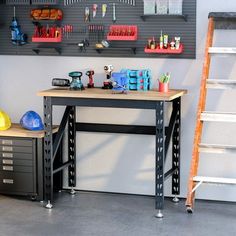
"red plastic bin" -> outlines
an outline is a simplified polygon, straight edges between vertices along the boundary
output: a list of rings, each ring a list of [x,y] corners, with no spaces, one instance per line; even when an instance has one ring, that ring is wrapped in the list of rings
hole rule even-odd
[[[117,40],[122,41],[136,41],[138,37],[138,29],[137,25],[111,25],[109,29],[109,31],[107,35],[107,40],[112,41],[113,39],[113,41]]]
[[[58,37],[36,37],[34,34],[32,37],[32,42],[44,42],[55,43],[62,42],[62,30],[60,29],[58,29],[59,32]],[[46,34],[45,32],[42,33]],[[50,33],[49,35],[51,36]]]
[[[54,36],[54,38],[46,37],[35,37],[33,36],[32,38],[32,42],[48,42],[57,43],[62,41],[62,36],[60,33],[59,36],[55,38]]]
[[[151,54],[151,53],[155,54],[153,53],[158,54],[179,54],[183,53],[184,48],[182,44],[181,43],[179,49],[170,49],[170,47],[169,47],[166,49],[160,49],[159,46],[155,49],[149,49],[146,47],[145,46],[144,52],[147,53]]]

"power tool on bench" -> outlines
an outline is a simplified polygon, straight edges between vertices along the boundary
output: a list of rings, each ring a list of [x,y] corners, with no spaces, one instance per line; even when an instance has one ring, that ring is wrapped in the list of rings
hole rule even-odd
[[[55,78],[53,78],[52,82],[52,86],[63,87],[70,87],[70,85],[71,83],[69,79]]]
[[[71,83],[69,79],[55,78],[53,78],[52,82],[52,86],[65,87],[70,87],[71,90],[83,90],[85,89],[83,84],[82,83],[81,78],[83,74],[82,72],[76,71],[72,71],[74,72],[70,72],[69,75],[72,79]]]
[[[92,70],[90,70],[86,72],[86,74],[89,78],[89,83],[87,85],[88,88],[94,88],[94,83],[93,79],[94,71]]]
[[[111,78],[111,74],[114,69],[115,68],[111,65],[105,65],[104,67],[104,71],[106,75],[106,79],[103,81],[103,85],[102,89],[112,89],[113,87]]]
[[[112,89],[113,93],[127,93],[128,89],[128,83],[129,77],[128,79],[127,73],[119,72],[113,72],[112,75],[112,83],[113,87]]]
[[[72,81],[70,85],[70,89],[73,90],[83,90],[85,89],[83,84],[82,83],[81,78],[83,74],[84,73],[77,71],[73,71],[75,72],[70,72],[69,75],[72,79]]]

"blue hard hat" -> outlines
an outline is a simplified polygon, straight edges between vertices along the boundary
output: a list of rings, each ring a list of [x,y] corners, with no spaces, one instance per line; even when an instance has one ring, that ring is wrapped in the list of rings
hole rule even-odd
[[[33,131],[37,131],[45,129],[41,118],[38,113],[37,113],[33,111],[27,111],[22,117],[20,121],[21,126],[26,129]]]

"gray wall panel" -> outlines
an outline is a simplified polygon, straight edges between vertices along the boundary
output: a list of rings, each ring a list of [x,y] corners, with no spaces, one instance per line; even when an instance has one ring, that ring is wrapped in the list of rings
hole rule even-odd
[[[64,37],[62,43],[32,43],[31,38],[33,33],[34,27],[29,16],[30,14],[30,10],[37,7],[32,5],[28,6],[16,6],[16,12],[17,18],[21,26],[23,32],[27,34],[29,38],[27,45],[21,46],[14,46],[11,42],[11,33],[9,27],[10,26],[13,14],[13,6],[5,5],[0,5],[0,54],[5,55],[37,55],[31,49],[39,46],[52,47],[61,47],[62,51],[61,56],[73,56],[106,57],[137,57],[154,58],[158,57],[165,58],[187,58],[194,59],[196,55],[196,0],[184,0],[183,13],[188,15],[188,20],[186,23],[182,18],[164,17],[154,17],[148,18],[144,22],[140,17],[143,13],[143,0],[136,0],[136,5],[135,7],[115,1],[107,1],[107,5],[113,2],[117,4],[116,13],[117,19],[116,24],[133,24],[138,25],[139,31],[138,40],[134,42],[112,42],[112,45],[119,47],[127,47],[132,46],[137,47],[136,53],[135,55],[129,52],[119,51],[108,51],[98,54],[94,49],[95,41],[90,41],[90,46],[85,53],[81,53],[76,45],[67,45],[71,43],[75,43],[75,44],[88,37],[88,33],[79,33],[78,30],[91,24],[104,24],[105,28],[105,34],[107,34],[109,25],[113,25],[112,18],[112,5],[108,6],[106,17],[102,19],[101,12],[101,7],[102,1],[83,0],[83,1],[67,6],[63,6],[63,1],[59,1],[60,5],[55,6],[62,9],[64,13],[64,18],[61,23],[62,25],[69,24],[73,25],[74,31],[69,38]],[[183,54],[177,55],[144,54],[144,48],[148,38],[154,36],[159,39],[161,29],[165,33],[169,34],[170,38],[179,35],[181,38],[185,49]],[[90,11],[92,14],[92,3],[98,3],[98,9],[97,16],[88,23],[84,23],[84,9],[86,6],[90,7]],[[56,53],[43,51],[40,55],[59,55]]]

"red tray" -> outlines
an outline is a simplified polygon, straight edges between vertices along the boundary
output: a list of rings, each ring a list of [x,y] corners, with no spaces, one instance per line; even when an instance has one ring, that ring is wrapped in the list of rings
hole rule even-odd
[[[137,25],[111,25],[109,29],[109,31],[107,35],[107,40],[112,41],[118,40],[121,41],[136,41],[138,37],[138,29]],[[128,36],[129,35],[122,35],[122,31],[128,32],[126,31],[130,30],[132,34]],[[114,32],[118,32],[116,31],[121,32],[120,35],[114,35],[113,31]]]
[[[32,42],[50,42],[54,43],[61,42],[62,41],[62,37],[60,33],[59,36],[56,38],[50,38],[36,37],[33,36],[32,38]]]
[[[180,48],[178,50],[176,49],[170,49],[170,47],[167,48],[169,49],[160,49],[159,46],[155,49],[148,49],[146,46],[144,50],[145,53],[149,53],[152,54],[150,53],[163,54],[179,54],[183,53],[184,48],[182,44],[180,44]]]

